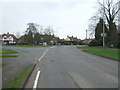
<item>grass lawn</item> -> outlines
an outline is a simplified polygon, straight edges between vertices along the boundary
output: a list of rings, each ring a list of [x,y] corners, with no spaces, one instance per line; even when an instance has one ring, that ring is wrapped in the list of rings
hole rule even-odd
[[[4,58],[13,57],[17,57],[17,55],[8,55],[11,54],[17,54],[17,52],[9,49],[0,49],[0,54],[4,54],[0,56],[0,57]]]
[[[60,45],[45,45],[47,46],[39,45],[2,45],[4,46],[8,46],[21,47],[43,47],[56,46],[62,46]]]
[[[9,88],[21,88],[21,86],[24,82],[25,79],[30,71],[32,67],[32,65],[26,67],[21,71],[23,72],[21,72],[13,79],[5,86],[4,86],[3,90]]]
[[[87,46],[83,47],[76,47],[79,48],[90,53],[102,56],[106,57],[117,60],[120,60],[120,56],[118,56],[119,54],[117,53],[120,53],[120,49],[109,48],[97,47],[90,47]]]

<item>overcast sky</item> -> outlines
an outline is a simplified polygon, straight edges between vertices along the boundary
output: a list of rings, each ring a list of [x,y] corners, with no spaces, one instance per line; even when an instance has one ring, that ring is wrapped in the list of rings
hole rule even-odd
[[[85,39],[86,36],[85,35],[86,29],[88,29],[89,19],[94,15],[95,15],[97,9],[96,8],[96,0],[44,0],[42,1],[36,0],[30,1],[32,0],[27,1],[17,0],[17,2],[14,0],[2,0],[0,4],[0,21],[2,18],[2,22],[0,22],[0,29],[2,30],[1,33],[6,33],[8,32],[13,33],[20,32],[22,35],[25,30],[26,30],[27,24],[31,22],[36,23],[40,25],[47,26],[52,26],[55,31],[55,34],[61,38],[66,38],[67,35],[72,36],[72,35],[81,39]]]

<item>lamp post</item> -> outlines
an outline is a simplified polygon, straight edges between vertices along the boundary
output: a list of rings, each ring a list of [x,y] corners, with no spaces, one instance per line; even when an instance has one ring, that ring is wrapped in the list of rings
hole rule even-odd
[[[103,14],[103,32],[101,36],[103,37],[103,48],[105,45],[105,38],[106,36],[105,29],[104,25],[105,27],[104,20],[104,11]],[[103,0],[103,4],[104,6],[104,2]]]
[[[86,40],[87,38],[87,29],[86,31]]]
[[[103,21],[103,48],[105,45],[105,32],[104,23],[104,19]]]
[[[33,46],[34,44],[34,32],[32,36],[33,38]]]

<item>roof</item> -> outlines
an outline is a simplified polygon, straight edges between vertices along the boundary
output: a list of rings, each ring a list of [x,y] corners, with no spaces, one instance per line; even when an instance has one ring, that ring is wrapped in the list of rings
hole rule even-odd
[[[82,41],[84,42],[82,43],[86,44],[89,44],[91,41],[91,39],[86,39]]]
[[[72,37],[74,36],[70,37],[68,36],[66,37],[70,39],[70,41],[74,41],[78,40],[77,37]]]
[[[13,34],[12,34],[6,33],[8,34],[4,34],[0,35],[0,38],[3,38],[5,35],[8,39],[10,36],[13,37],[15,40],[16,38],[17,37]]]

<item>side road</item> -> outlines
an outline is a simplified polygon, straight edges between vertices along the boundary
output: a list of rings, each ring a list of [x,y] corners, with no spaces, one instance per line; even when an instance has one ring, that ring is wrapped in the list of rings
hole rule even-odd
[[[3,75],[2,80],[2,87],[3,87],[11,80],[20,72],[21,72],[21,71],[23,68],[32,64],[38,59],[47,48],[48,47],[36,47],[32,48],[26,47],[4,47],[4,46],[1,48],[8,49],[9,49],[17,51],[19,55],[18,56],[18,57],[3,58],[2,61],[3,65],[4,63],[5,65],[2,69],[2,77]]]

